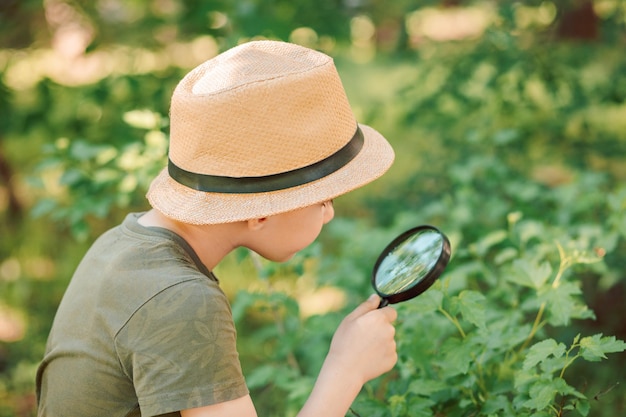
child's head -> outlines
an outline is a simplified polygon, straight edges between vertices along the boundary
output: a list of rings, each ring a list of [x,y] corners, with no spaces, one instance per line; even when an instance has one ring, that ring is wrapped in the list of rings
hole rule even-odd
[[[390,166],[395,155],[384,137],[370,127],[357,124],[332,59],[325,54],[293,44],[273,41],[254,41],[235,47],[197,67],[184,77],[173,93],[170,114],[170,145],[168,165],[152,183],[148,195],[151,205],[168,217],[181,222],[193,224],[226,223],[274,215],[326,201],[366,184],[381,176]]]

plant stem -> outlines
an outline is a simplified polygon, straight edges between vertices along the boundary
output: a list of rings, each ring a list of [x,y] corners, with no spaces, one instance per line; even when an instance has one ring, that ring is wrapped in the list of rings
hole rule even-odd
[[[555,414],[556,417],[561,416],[561,411],[555,407],[553,406],[555,405],[550,404],[549,407]]]
[[[466,335],[457,319],[453,317],[446,311],[443,308],[439,307],[438,310],[440,312],[450,321],[453,323],[463,338],[467,337],[466,336]]]
[[[564,272],[571,264],[570,259],[566,255],[564,250],[560,244],[556,242],[560,257],[560,261],[559,268],[553,281],[551,285],[553,289],[554,288],[558,288],[559,284]],[[518,351],[522,352],[532,340],[539,329],[543,324],[541,321],[546,307],[546,302],[543,302],[540,307],[530,332],[528,336]]]
[[[538,312],[530,332],[528,336],[520,348],[518,352],[522,352],[528,345],[531,342],[539,328],[543,326],[541,320],[546,307],[546,302],[543,302]]]
[[[565,372],[568,367],[580,356],[580,351],[578,354],[574,356],[571,360],[567,361],[560,373],[559,378],[563,378]],[[578,344],[573,344],[570,348],[566,353],[566,360],[568,359],[570,354],[574,348],[575,348],[581,345]]]
[[[489,396],[489,392],[486,386],[484,378],[484,374],[482,365],[478,358],[473,355],[472,356],[476,365],[477,373],[477,378],[476,382],[482,393],[485,397]]]
[[[579,356],[580,355],[575,355],[570,361],[566,363],[561,372],[559,376],[561,378],[563,378],[565,371]]]

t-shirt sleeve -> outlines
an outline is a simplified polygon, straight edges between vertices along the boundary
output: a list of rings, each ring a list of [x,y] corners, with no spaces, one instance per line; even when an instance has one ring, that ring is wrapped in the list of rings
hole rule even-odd
[[[186,281],[165,289],[144,304],[117,334],[116,346],[122,367],[134,384],[142,416],[154,416],[185,409],[199,407],[240,398],[248,393],[242,373],[236,346],[236,333],[228,300],[216,282],[204,278]]]

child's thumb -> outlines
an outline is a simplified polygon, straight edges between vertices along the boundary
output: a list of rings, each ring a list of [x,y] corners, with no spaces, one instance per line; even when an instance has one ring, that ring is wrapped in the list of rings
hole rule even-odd
[[[370,311],[377,309],[380,302],[380,297],[376,294],[372,294],[369,298],[358,306],[349,316],[358,317],[363,315]]]

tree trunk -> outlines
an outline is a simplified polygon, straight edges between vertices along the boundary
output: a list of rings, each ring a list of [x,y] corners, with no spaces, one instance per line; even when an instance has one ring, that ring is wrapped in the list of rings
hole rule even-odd
[[[8,218],[14,220],[22,216],[23,208],[18,198],[11,181],[13,172],[6,158],[5,158],[0,147],[0,182],[5,184],[8,200]]]
[[[563,10],[563,14],[559,23],[557,34],[560,39],[581,40],[596,40],[599,35],[599,25],[598,18],[593,8],[593,1],[589,0],[585,0],[571,8]]]

